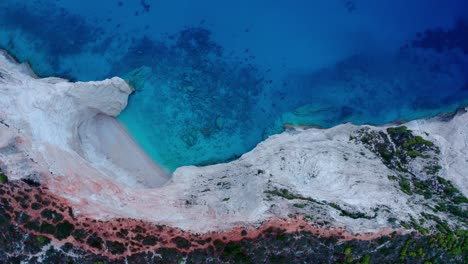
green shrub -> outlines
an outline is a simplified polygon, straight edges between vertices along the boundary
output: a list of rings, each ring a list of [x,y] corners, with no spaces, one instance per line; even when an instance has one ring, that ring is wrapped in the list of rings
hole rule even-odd
[[[420,136],[417,136],[415,137],[404,143],[403,142],[403,147],[406,148],[408,148],[414,145],[425,145],[430,147],[434,145],[433,142],[424,139]]]
[[[352,248],[351,247],[347,247],[344,252],[345,255],[348,255],[352,253]]]
[[[360,264],[369,264],[370,262],[370,256],[368,255],[364,255],[359,263]]]
[[[8,178],[5,174],[1,173],[0,174],[0,183],[7,183],[8,182]]]
[[[410,184],[408,180],[401,176],[400,177],[399,185],[401,189],[404,193],[405,193],[409,195],[410,195],[414,194],[412,193]]]
[[[48,243],[48,242],[51,240],[43,236],[37,236],[37,238],[36,238],[39,243],[44,244]]]

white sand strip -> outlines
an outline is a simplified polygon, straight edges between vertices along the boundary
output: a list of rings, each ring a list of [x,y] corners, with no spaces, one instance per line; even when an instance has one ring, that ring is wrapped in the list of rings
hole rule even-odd
[[[124,127],[114,118],[103,115],[99,115],[95,118],[96,124],[96,134],[99,141],[96,146],[101,153],[109,159],[112,163],[125,170],[136,179],[148,187],[156,187],[161,186],[169,180],[169,172],[164,170],[159,166],[145,153],[128,133]]]

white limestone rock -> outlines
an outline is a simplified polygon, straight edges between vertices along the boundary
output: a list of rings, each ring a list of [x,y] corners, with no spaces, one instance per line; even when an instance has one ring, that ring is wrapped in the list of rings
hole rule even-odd
[[[127,185],[142,186],[146,184],[153,185],[159,185],[167,181],[166,177],[146,156],[141,159],[141,154],[136,146],[130,146],[130,150],[137,149],[130,159],[141,167],[140,172],[134,171],[122,170],[122,166],[114,166],[111,159],[105,152],[111,145],[125,144],[113,136],[120,129],[113,123],[104,121],[116,116],[126,107],[128,96],[133,90],[125,81],[119,78],[113,78],[98,82],[80,82],[74,83],[58,78],[46,78],[40,79],[33,75],[27,65],[20,65],[14,62],[6,53],[1,53],[0,58],[0,102],[2,106],[0,110],[0,120],[9,127],[3,126],[4,132],[0,136],[3,147],[9,144],[13,147],[20,149],[24,155],[22,165],[13,163],[7,164],[13,178],[21,178],[25,172],[19,169],[31,160],[37,161],[27,166],[39,163],[39,171],[61,175],[74,172],[80,174],[80,170],[76,165],[82,163],[92,164],[90,172],[85,170],[81,172],[104,177],[111,177]],[[105,122],[107,129],[101,130],[99,125]],[[99,142],[106,139],[110,142],[105,146]],[[24,143],[11,142],[15,138]],[[95,120],[105,120],[99,123]],[[16,173],[13,167],[18,167]]]
[[[99,82],[73,83],[57,78],[37,79],[22,66],[10,61],[3,55],[0,59],[0,156],[1,166],[10,178],[17,179],[34,175],[54,193],[67,199],[77,214],[103,219],[126,217],[145,220],[198,232],[219,231],[239,225],[258,225],[266,220],[300,218],[312,219],[310,223],[329,228],[342,227],[353,233],[379,232],[384,229],[401,227],[401,221],[409,222],[420,217],[433,203],[419,195],[409,195],[403,192],[398,182],[387,177],[401,173],[383,163],[381,158],[360,140],[350,140],[364,128],[387,135],[386,127],[358,126],[347,124],[328,129],[291,129],[281,134],[272,136],[234,162],[203,167],[188,166],[177,169],[169,180],[163,171],[149,160],[114,119],[126,105],[131,89],[123,80],[116,78]],[[464,110],[452,117],[411,121],[405,125],[416,135],[423,136],[434,143],[441,151],[436,158],[442,167],[438,175],[451,181],[464,195],[468,196],[468,114]],[[425,177],[421,172],[428,161],[418,157],[407,164],[416,177]],[[459,225],[459,221],[443,212],[430,212],[451,225]],[[388,220],[397,219],[396,224]]]

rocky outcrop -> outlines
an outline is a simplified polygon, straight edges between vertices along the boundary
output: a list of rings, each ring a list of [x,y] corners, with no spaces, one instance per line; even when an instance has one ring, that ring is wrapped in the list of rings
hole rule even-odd
[[[106,256],[128,256],[134,253],[163,248],[177,248],[181,250],[209,249],[217,238],[223,243],[243,239],[239,232],[246,230],[256,238],[270,227],[279,228],[285,234],[303,232],[340,239],[373,239],[384,234],[417,232],[424,235],[467,228],[468,160],[468,114],[465,108],[453,115],[413,121],[400,126],[358,126],[347,124],[328,129],[290,127],[286,132],[271,137],[233,162],[203,167],[188,166],[177,169],[170,178],[141,151],[114,118],[125,108],[131,89],[123,80],[116,78],[99,82],[73,83],[57,78],[40,79],[32,75],[26,66],[19,65],[3,54],[0,58],[0,168],[13,184],[2,192],[5,203],[16,204],[5,211],[18,223],[21,210],[36,219],[27,219],[18,226],[37,235],[45,233],[41,228],[27,229],[28,222],[43,218],[31,204],[21,205],[20,199],[34,200],[10,188],[27,188],[14,182],[24,180],[44,192],[40,196],[54,197],[57,210],[67,215],[59,219],[86,231],[86,239],[101,240],[100,248],[94,248],[85,240],[74,237],[71,232],[57,238],[56,231],[44,234],[51,240],[63,240],[96,253],[107,247]],[[141,245],[133,235],[118,235],[124,225],[132,229],[139,225],[160,242],[151,246]],[[104,241],[117,242],[119,252],[114,254]],[[181,240],[187,248],[176,246]]]
[[[2,147],[17,149],[18,154],[14,157],[1,157],[10,175],[14,178],[34,177],[43,181],[55,178],[51,175],[87,174],[98,179],[111,179],[129,185],[139,186],[144,185],[160,185],[167,180],[162,171],[147,158],[129,138],[121,135],[122,128],[112,119],[126,107],[128,97],[133,89],[121,78],[114,78],[98,82],[74,83],[58,78],[37,79],[27,65],[19,65],[4,52],[0,56],[0,102],[2,106],[0,117],[3,124],[1,137]],[[140,169],[131,171],[125,166],[126,162],[106,153],[115,146],[123,143],[119,152],[135,150],[132,155],[124,154]],[[124,142],[118,141],[122,136]],[[125,177],[131,173],[132,177]],[[25,167],[31,168],[25,171]],[[38,178],[43,173],[43,177]]]

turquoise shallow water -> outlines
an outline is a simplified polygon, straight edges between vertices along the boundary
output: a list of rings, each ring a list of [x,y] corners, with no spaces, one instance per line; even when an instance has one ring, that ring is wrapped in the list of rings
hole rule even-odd
[[[310,1],[217,1],[213,0],[197,1],[180,0],[172,1],[143,0],[139,1],[39,0],[22,3],[12,0],[3,0],[0,4],[0,48],[6,49],[22,61],[28,61],[40,76],[54,75],[82,81],[100,79],[117,75],[127,79],[137,90],[129,99],[129,106],[118,118],[150,156],[171,171],[182,165],[201,165],[230,160],[241,155],[270,135],[281,132],[285,124],[331,126],[345,122],[380,124],[402,119],[414,119],[452,110],[468,102],[468,3],[460,0],[439,1],[433,0],[392,1],[350,0]]]

